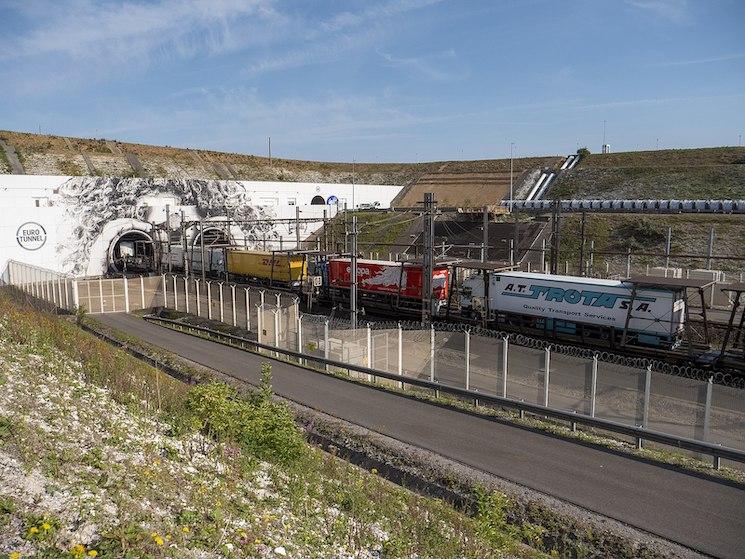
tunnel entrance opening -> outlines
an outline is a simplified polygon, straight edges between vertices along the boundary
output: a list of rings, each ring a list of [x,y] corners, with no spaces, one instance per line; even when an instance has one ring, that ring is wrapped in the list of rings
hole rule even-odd
[[[132,230],[122,234],[113,241],[109,253],[109,271],[113,273],[140,273],[153,271],[155,267],[155,247],[152,239],[149,234],[141,231]]]
[[[230,246],[233,244],[229,234],[217,227],[213,227],[204,229],[204,244],[205,248],[223,247]],[[201,234],[198,233],[194,238],[194,247],[201,247]]]
[[[313,197],[311,201],[311,205],[325,205],[326,203],[325,199],[321,196],[317,195]]]

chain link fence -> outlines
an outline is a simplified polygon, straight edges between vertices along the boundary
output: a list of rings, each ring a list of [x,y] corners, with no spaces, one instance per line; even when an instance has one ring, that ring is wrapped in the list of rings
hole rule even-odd
[[[691,438],[745,450],[745,400],[740,379],[687,367],[677,367],[643,358],[628,358],[511,334],[453,324],[424,325],[414,322],[372,322],[354,330],[348,321],[316,315],[300,315],[298,301],[292,295],[244,285],[167,275],[136,278],[75,280],[46,270],[11,262],[10,271],[11,283],[29,294],[71,311],[79,304],[92,313],[119,312],[159,306],[222,322],[255,333],[259,343],[304,353],[310,361],[315,356],[397,374],[406,377],[425,379],[483,394],[494,395]],[[351,373],[359,378],[368,376],[362,373]]]

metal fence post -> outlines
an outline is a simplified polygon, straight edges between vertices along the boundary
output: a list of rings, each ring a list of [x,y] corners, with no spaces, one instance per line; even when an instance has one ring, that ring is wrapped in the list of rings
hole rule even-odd
[[[465,335],[465,389],[468,390],[470,389],[470,330],[466,330]]]
[[[710,421],[711,408],[711,404],[713,387],[713,377],[710,376],[706,386],[705,403],[703,423],[703,429],[702,440],[707,441],[709,440]]]
[[[302,327],[302,315],[296,315],[297,327],[297,351],[301,353],[303,352]],[[302,358],[300,361],[302,362]]]
[[[399,321],[398,326],[398,348],[397,365],[398,373],[401,377],[403,374],[403,353],[402,342],[403,340],[401,323]],[[404,387],[403,381],[399,384],[399,388],[403,389]]]
[[[145,307],[145,295],[144,280],[144,276],[140,276],[140,285],[141,303],[143,310]]]
[[[648,426],[649,412],[651,381],[651,365],[648,365],[645,374],[645,383],[643,407],[642,420],[642,428],[646,429]],[[643,449],[643,440],[640,436],[637,440],[637,449]]]
[[[279,349],[280,331],[280,322],[279,317],[280,309],[274,309],[274,347]],[[279,356],[278,352],[276,355]]]
[[[101,278],[99,278],[99,287],[100,307],[101,313],[104,313],[104,304],[103,287],[103,283]]]
[[[590,249],[589,268],[589,274],[587,275],[593,275],[594,271],[594,240],[590,240]]]
[[[546,253],[546,240],[544,237],[541,241],[540,265],[540,273],[544,274],[546,271],[545,257]]]
[[[128,280],[126,276],[123,279],[124,290],[125,308],[125,312],[129,313],[130,311],[129,291],[128,290]]]
[[[223,287],[223,283],[219,281],[219,292],[220,314],[220,321],[224,323],[225,322],[224,317],[224,306]]]
[[[372,340],[371,327],[368,322],[366,329],[366,357],[367,367],[371,369],[373,361],[372,356]],[[372,375],[368,374],[368,382],[372,382],[373,378]]]
[[[502,397],[505,398],[507,397],[507,388],[508,366],[509,338],[505,337],[502,343],[503,347],[502,360]]]
[[[246,327],[247,331],[251,331],[250,312],[250,288],[244,288],[245,296],[245,300],[246,322]]]
[[[78,284],[77,280],[73,280],[72,282],[73,300],[73,304],[75,308],[79,308],[79,293]]]
[[[188,280],[189,281],[186,275],[183,279],[184,286],[185,304],[185,312],[188,314],[190,310],[189,305]]]
[[[263,334],[263,307],[257,304],[257,341],[262,344]]]
[[[235,285],[231,284],[231,289],[232,311],[232,322],[233,326],[237,326],[237,319],[236,304]]]
[[[328,360],[329,358],[329,321],[325,319],[324,326],[324,358]],[[328,370],[328,364],[325,364],[325,369]]]
[[[162,277],[163,299],[163,306],[168,309],[167,294],[167,288],[166,275],[162,273]]]
[[[595,417],[596,409],[596,396],[597,386],[598,364],[598,355],[594,353],[593,357],[592,368],[591,384],[590,407],[590,417]]]
[[[433,382],[435,381],[435,362],[434,358],[435,354],[435,336],[434,325],[431,325],[430,330],[430,381]]]
[[[211,320],[212,318],[212,309],[211,288],[211,281],[207,281],[206,283],[207,287],[207,292],[208,314],[208,319]]]
[[[544,390],[543,405],[548,408],[549,404],[549,395],[550,373],[550,368],[551,346],[547,346],[544,351],[544,368],[545,372],[544,379]]]
[[[196,279],[195,280],[195,290],[196,300],[197,316],[201,316],[200,292],[200,280]]]
[[[626,270],[626,277],[629,277],[631,273],[631,248],[627,249]]]

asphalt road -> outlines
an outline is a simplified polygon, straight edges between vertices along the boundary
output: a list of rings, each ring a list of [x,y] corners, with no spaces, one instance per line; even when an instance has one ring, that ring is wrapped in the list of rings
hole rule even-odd
[[[745,490],[553,437],[404,398],[394,394],[372,389],[279,362],[273,362],[273,385],[277,394],[408,443],[424,448],[503,478],[550,495],[715,557],[738,559],[745,557]],[[258,383],[260,375],[260,364],[265,358],[150,324],[139,318],[122,314],[109,314],[96,317],[111,326],[201,364]]]

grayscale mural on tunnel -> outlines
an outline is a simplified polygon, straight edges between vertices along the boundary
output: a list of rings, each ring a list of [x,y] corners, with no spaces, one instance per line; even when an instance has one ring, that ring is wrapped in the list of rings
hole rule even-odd
[[[170,203],[172,230],[178,230],[180,219],[179,211],[184,208],[188,219],[208,219],[228,216],[233,220],[248,244],[256,244],[264,238],[274,239],[277,234],[271,225],[264,223],[245,223],[249,221],[274,217],[271,208],[261,207],[255,204],[249,191],[241,182],[188,179],[154,179],[99,177],[73,177],[62,184],[50,202],[64,206],[65,219],[73,229],[73,234],[60,241],[56,247],[57,252],[63,254],[65,271],[76,275],[86,272],[97,243],[109,225],[117,223],[119,232],[131,228],[138,229],[138,224],[150,225],[145,230],[165,225],[165,204]]]

